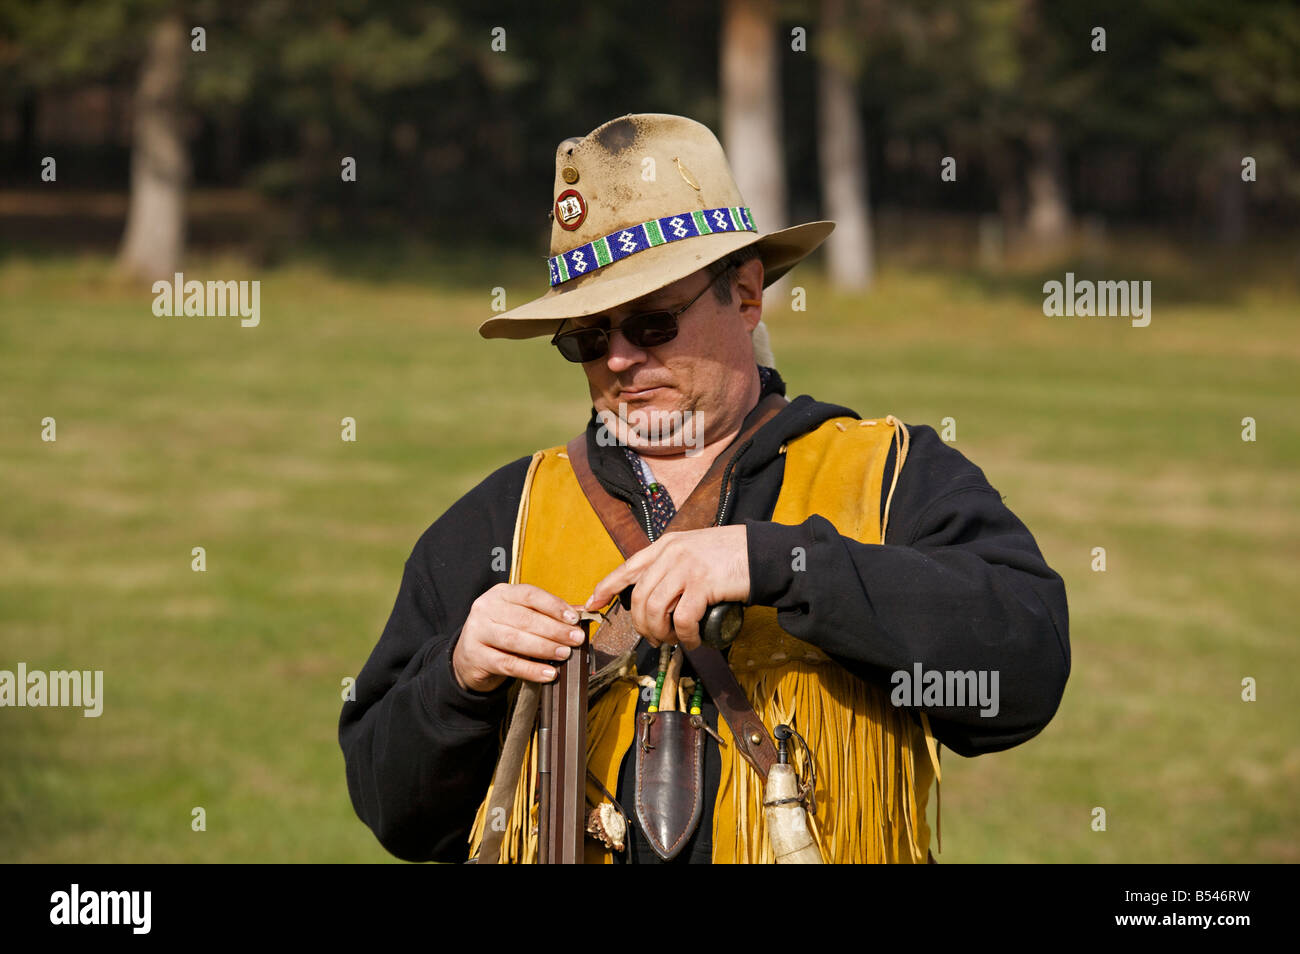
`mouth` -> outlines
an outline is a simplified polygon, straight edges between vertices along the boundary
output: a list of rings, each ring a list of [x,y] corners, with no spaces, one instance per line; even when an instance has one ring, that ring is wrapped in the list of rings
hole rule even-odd
[[[649,400],[654,398],[661,392],[666,390],[666,386],[653,386],[649,387],[633,389],[626,388],[620,389],[619,396],[620,400],[629,402]]]

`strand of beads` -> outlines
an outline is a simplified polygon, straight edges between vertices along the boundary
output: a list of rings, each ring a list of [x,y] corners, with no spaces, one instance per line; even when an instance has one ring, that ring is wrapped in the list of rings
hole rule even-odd
[[[700,715],[703,696],[703,685],[697,674],[694,690],[689,705],[689,714],[694,715]]]
[[[659,666],[652,698],[648,711],[653,714],[659,711],[659,704],[673,647],[669,645],[662,645],[660,649]]]

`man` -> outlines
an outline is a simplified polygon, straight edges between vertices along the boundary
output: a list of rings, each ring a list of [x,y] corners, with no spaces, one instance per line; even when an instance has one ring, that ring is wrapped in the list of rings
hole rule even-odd
[[[578,612],[599,610],[627,591],[639,644],[619,679],[593,702],[588,725],[589,800],[627,825],[626,837],[599,829],[587,860],[614,862],[770,861],[761,770],[732,731],[735,711],[719,719],[720,677],[701,675],[701,620],[711,606],[738,601],[747,608],[724,667],[766,732],[787,724],[807,743],[793,752],[813,843],[824,861],[925,861],[930,851],[926,806],[941,743],[966,756],[1005,749],[1038,734],[1056,711],[1070,667],[1064,583],[979,469],[925,427],[874,419],[804,396],[790,402],[761,340],[762,290],[824,241],[834,224],[820,222],[759,234],[712,132],[684,117],[649,114],[619,118],[558,147],[552,211],[551,290],[534,301],[483,322],[486,338],[550,336],[560,356],[583,366],[594,409],[583,439],[515,461],[488,477],[426,530],[408,560],[394,611],[341,716],[340,735],[354,807],[389,851],[408,860],[467,860],[490,832],[489,861],[536,859],[534,754],[489,819],[488,792],[511,698],[525,682],[546,683],[582,640]],[[683,530],[672,518],[699,485],[708,519]],[[687,800],[660,812],[645,793],[655,785]],[[899,689],[921,673],[940,673],[936,683]],[[966,699],[942,695],[955,685],[971,688]],[[975,698],[976,677],[996,698]]]

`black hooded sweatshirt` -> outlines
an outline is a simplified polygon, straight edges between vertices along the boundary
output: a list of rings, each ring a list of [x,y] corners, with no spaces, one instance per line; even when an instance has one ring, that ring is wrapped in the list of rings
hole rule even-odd
[[[982,471],[925,425],[909,426],[911,444],[890,505],[885,544],[866,544],[841,535],[819,514],[793,526],[770,522],[783,478],[782,444],[835,416],[859,417],[848,409],[799,396],[764,426],[747,445],[725,452],[734,456],[733,498],[725,522],[746,524],[752,605],[774,606],[786,632],[819,648],[857,676],[892,692],[891,673],[923,670],[998,672],[997,715],[982,714],[980,705],[925,708],[939,743],[966,757],[1016,746],[1043,730],[1059,704],[1070,669],[1065,583],[1045,562],[1029,530],[1005,505]],[[487,694],[460,688],[450,666],[451,653],[475,598],[509,576],[493,553],[509,553],[529,457],[523,457],[489,475],[424,532],[408,558],[392,615],[342,710],[339,733],[352,805],[387,850],[403,860],[465,861],[470,826],[491,781],[510,682]],[[593,410],[587,431],[589,457],[596,478],[646,525],[643,496],[626,454],[595,439],[599,423]],[[721,765],[715,744],[706,747],[704,818],[675,862],[709,863],[713,810]],[[625,862],[658,863],[631,817]],[[641,674],[656,672],[659,652],[643,644],[636,660]],[[618,799],[633,788],[633,759],[626,758],[620,776]],[[894,466],[895,448],[891,448],[882,486],[882,514]],[[762,393],[785,393],[784,381],[772,373]],[[796,573],[790,555],[802,546],[807,565]],[[703,715],[716,728],[717,711],[706,698]]]

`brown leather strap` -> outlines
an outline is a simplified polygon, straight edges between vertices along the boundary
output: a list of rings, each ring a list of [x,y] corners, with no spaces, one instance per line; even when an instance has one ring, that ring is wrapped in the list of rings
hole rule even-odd
[[[735,677],[726,660],[718,650],[703,644],[685,654],[731,730],[740,755],[746,759],[764,779],[779,757],[771,736]]]
[[[583,493],[618,547],[625,560],[650,543],[645,531],[633,516],[626,503],[615,498],[603,488],[593,473],[588,456],[587,436],[585,431],[568,442],[567,454]]]
[[[585,496],[600,520],[626,559],[649,543],[647,536],[635,519],[626,504],[611,495],[600,485],[591,468],[588,456],[586,431],[567,443],[568,458]],[[634,649],[639,639],[632,625],[631,614],[611,613],[606,615],[606,619],[591,638],[596,674],[603,680],[608,668]]]
[[[735,737],[740,754],[765,778],[777,755],[774,743],[719,651],[703,644],[687,655]],[[733,449],[739,449],[788,403],[782,395],[768,394],[751,412],[737,437],[717,457],[669,523],[665,532],[698,529],[715,525],[720,510],[724,475],[733,458]],[[568,443],[569,460],[585,496],[626,559],[650,544],[645,531],[633,518],[627,504],[611,495],[593,475],[587,453],[587,436],[585,432]],[[599,670],[602,658],[613,658],[632,650],[639,638],[631,626],[631,613],[616,603],[593,638]]]

